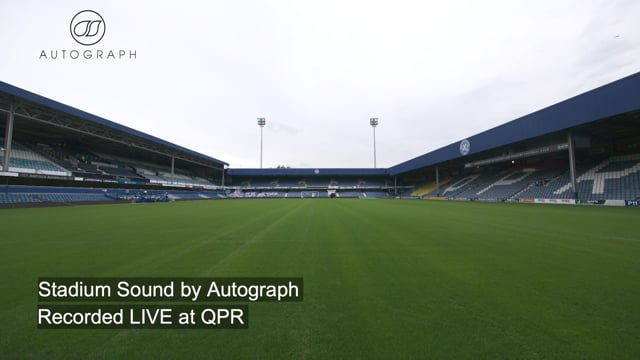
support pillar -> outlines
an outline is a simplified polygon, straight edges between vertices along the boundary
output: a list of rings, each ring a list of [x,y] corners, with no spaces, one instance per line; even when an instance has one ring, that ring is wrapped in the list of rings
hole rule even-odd
[[[397,197],[398,194],[397,187],[397,176],[394,176],[394,193]]]
[[[4,142],[4,149],[5,147],[2,171],[7,172],[9,171],[10,159],[12,145],[12,141],[14,122],[14,113],[15,107],[13,103],[11,103],[9,113],[7,118],[5,135]]]
[[[575,148],[572,134],[573,133],[569,132],[567,137],[568,143],[569,167],[570,167],[571,185],[573,194],[573,198],[577,200],[578,198],[577,186],[576,177],[575,152]]]
[[[174,182],[174,172],[175,160],[175,156],[172,156],[171,159],[171,174],[170,183],[173,184]]]

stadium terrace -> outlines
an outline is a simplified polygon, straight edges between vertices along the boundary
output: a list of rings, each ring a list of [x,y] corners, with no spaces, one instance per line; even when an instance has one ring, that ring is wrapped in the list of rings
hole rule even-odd
[[[68,49],[53,49],[48,51],[44,50],[40,51],[39,60],[133,60],[137,59],[137,50],[127,50],[121,49],[115,50],[111,49],[107,50],[100,49],[94,50],[88,49],[84,50]]]

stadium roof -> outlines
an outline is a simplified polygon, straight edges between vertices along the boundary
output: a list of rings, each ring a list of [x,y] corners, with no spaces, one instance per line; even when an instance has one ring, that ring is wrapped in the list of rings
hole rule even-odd
[[[209,167],[220,167],[228,164],[228,163],[183,147],[131,128],[33,93],[7,83],[0,81],[0,111],[9,112],[10,102],[16,102],[15,115],[52,126],[93,136],[97,139],[120,143],[128,147],[170,157]]]
[[[243,176],[376,176],[387,175],[387,169],[381,168],[356,168],[352,169],[348,168],[265,168],[260,169],[229,169],[228,172],[230,175]]]
[[[640,72],[608,84],[491,129],[449,145],[388,168],[389,175],[396,175],[457,159],[518,142],[571,129],[626,113],[640,110]],[[633,128],[640,124],[637,117],[632,117],[626,126]],[[596,128],[591,128],[589,132],[594,133],[605,129],[606,124]],[[466,151],[461,150],[464,141],[468,146]]]
[[[334,176],[399,175],[441,164],[451,162],[459,167],[462,163],[480,160],[489,156],[497,156],[508,147],[518,143],[522,145],[521,151],[533,149],[538,146],[560,145],[567,142],[566,133],[570,131],[611,141],[621,138],[630,131],[636,133],[640,126],[640,72],[514,120],[428,153],[422,155],[386,169],[319,169],[318,174]],[[288,176],[315,175],[315,169],[229,169],[229,175],[248,176]]]
[[[229,175],[246,176],[365,176],[398,175],[452,161],[456,163],[477,160],[486,155],[497,154],[507,146],[518,143],[536,145],[536,139],[543,137],[556,141],[569,130],[615,139],[630,129],[636,131],[640,126],[640,72],[582,94],[441,148],[385,169],[377,168],[321,168],[228,169]],[[179,159],[205,166],[221,166],[229,164],[144,133],[38,95],[0,81],[0,111],[8,111],[11,99],[20,99],[16,115],[69,130],[82,132],[111,143],[115,141],[133,148]],[[464,152],[462,148],[463,143],[468,146]]]

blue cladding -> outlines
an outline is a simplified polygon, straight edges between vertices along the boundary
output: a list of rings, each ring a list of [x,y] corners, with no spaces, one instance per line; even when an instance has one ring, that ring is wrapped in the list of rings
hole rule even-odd
[[[356,168],[352,169],[346,168],[293,168],[282,168],[284,169],[273,168],[263,169],[229,169],[228,171],[229,175],[236,176],[383,176],[388,175],[387,169],[377,168]]]
[[[468,138],[471,145],[469,155],[517,142],[560,131],[616,115],[640,109],[640,72],[585,93],[512,121]],[[460,141],[420,156],[389,168],[390,175],[395,175],[462,157],[459,148]]]

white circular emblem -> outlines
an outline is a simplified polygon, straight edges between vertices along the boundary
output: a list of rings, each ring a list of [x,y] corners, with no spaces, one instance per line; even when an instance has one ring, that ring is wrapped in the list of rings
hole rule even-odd
[[[320,172],[319,169],[315,169],[314,172],[316,174],[318,174]]]
[[[92,10],[85,10],[77,13],[72,19],[70,26],[70,31],[72,36],[75,41],[82,45],[89,46],[96,44],[102,39],[105,34],[105,22],[100,14]]]
[[[461,142],[459,148],[460,154],[464,156],[468,154],[470,151],[470,146],[471,148],[470,142],[466,139],[462,141]]]

